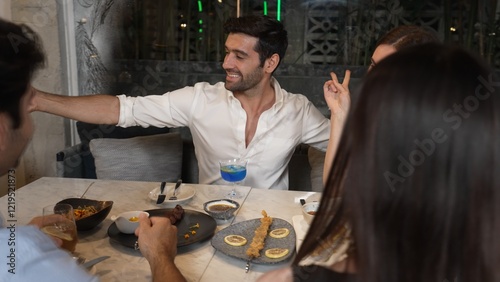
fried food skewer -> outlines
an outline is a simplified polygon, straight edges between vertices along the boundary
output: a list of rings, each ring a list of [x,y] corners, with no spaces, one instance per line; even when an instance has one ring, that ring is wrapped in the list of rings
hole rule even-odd
[[[246,250],[246,254],[251,258],[255,258],[260,256],[260,252],[264,247],[265,239],[267,236],[268,231],[269,227],[272,223],[272,217],[268,216],[265,210],[262,210],[262,212],[263,218],[260,219],[261,225],[255,230],[255,234],[253,238],[249,248]]]

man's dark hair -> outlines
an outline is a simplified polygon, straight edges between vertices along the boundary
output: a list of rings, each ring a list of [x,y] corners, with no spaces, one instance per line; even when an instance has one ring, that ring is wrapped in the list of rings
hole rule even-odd
[[[279,55],[281,63],[285,55],[288,44],[287,32],[282,23],[268,16],[259,16],[253,15],[237,18],[231,18],[227,20],[224,26],[224,31],[227,33],[241,33],[258,38],[258,42],[255,47],[255,50],[259,55],[261,66],[263,66],[266,59],[271,57],[275,52]]]
[[[12,119],[13,128],[15,129],[19,127],[21,123],[20,110],[20,103],[21,99],[26,92],[34,73],[36,69],[43,65],[45,60],[45,56],[41,46],[39,38],[32,29],[25,25],[19,25],[9,22],[0,19],[0,112],[6,112]]]

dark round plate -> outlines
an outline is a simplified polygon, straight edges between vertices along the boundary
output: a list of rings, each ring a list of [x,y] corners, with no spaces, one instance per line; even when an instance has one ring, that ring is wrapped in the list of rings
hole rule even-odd
[[[183,218],[175,224],[178,229],[178,239],[177,248],[182,247],[206,240],[212,237],[216,229],[217,225],[216,221],[209,215],[196,211],[184,209],[185,212]],[[125,234],[120,232],[117,228],[116,223],[112,223],[108,229],[108,235],[111,240],[128,247],[133,248],[138,238],[133,234]],[[173,209],[154,209],[152,210],[145,210],[152,216],[164,216],[165,213],[170,211]],[[195,230],[197,234],[191,234],[187,240],[184,235],[191,230]],[[191,227],[199,223],[199,228],[191,228]]]
[[[249,257],[245,254],[253,239],[255,230],[260,226],[260,219],[253,219],[234,224],[218,232],[212,239],[211,243],[214,248],[229,256],[248,261]],[[264,247],[260,252],[260,257],[252,259],[252,262],[258,264],[272,264],[281,262],[287,260],[294,255],[295,251],[296,237],[295,231],[292,225],[283,219],[273,218],[273,222],[269,228],[269,231],[279,228],[289,228],[290,234],[284,238],[274,238],[268,235],[265,240]],[[232,246],[224,242],[224,237],[231,234],[240,235],[247,239],[247,244],[243,246]],[[265,256],[264,251],[271,248],[284,248],[289,249],[289,253],[284,257],[276,259],[269,258]]]

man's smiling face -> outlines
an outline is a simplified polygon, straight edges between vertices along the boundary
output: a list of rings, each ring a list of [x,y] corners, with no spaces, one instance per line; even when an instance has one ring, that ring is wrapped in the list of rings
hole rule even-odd
[[[261,82],[264,75],[264,71],[261,65],[258,53],[253,49],[258,42],[258,39],[254,37],[240,33],[230,33],[227,38],[225,46],[226,50],[226,55],[222,66],[226,72],[226,77],[225,88],[234,92],[242,92],[251,89]]]

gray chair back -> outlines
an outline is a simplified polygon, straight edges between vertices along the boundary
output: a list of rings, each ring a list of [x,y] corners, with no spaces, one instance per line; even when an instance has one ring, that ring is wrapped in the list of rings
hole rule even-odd
[[[121,139],[109,138],[102,138],[92,139],[89,144],[90,150],[95,160],[96,173],[97,179],[132,180],[134,181],[175,182],[181,177],[182,170],[183,144],[180,134],[176,133],[160,134]]]

